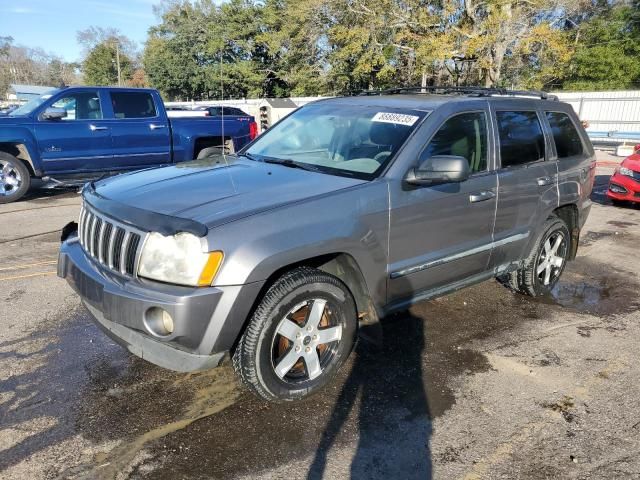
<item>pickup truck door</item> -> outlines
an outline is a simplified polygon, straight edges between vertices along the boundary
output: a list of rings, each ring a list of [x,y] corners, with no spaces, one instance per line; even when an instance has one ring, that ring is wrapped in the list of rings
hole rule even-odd
[[[105,170],[110,170],[112,163],[111,136],[108,121],[104,120],[103,109],[103,102],[99,91],[83,90],[77,91],[70,91],[56,96],[49,101],[44,108],[52,107],[63,108],[67,111],[67,117],[59,120],[44,120],[41,113],[35,121],[35,135],[44,172],[48,174],[72,174]]]
[[[421,292],[433,291],[486,273],[492,248],[492,240],[496,203],[497,177],[491,166],[492,137],[489,133],[489,116],[485,101],[479,110],[456,112],[447,116],[443,113],[440,121],[433,119],[437,128],[434,134],[424,132],[426,145],[419,157],[418,163],[434,155],[454,155],[466,157],[470,164],[471,175],[466,181],[430,186],[409,186],[399,182],[390,183],[390,218],[388,302],[392,305],[403,304],[421,296]]]
[[[108,107],[113,148],[113,165],[120,169],[133,169],[156,165],[167,164],[171,162],[171,134],[169,122],[163,109],[158,106],[160,99],[148,91],[113,90],[108,92],[109,102]]]

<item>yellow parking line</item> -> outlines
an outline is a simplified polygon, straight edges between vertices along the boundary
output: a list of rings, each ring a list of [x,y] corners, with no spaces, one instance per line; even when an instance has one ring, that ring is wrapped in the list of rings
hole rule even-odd
[[[57,273],[58,272],[55,271],[51,272],[42,272],[31,274],[15,276],[7,277],[0,277],[0,281],[7,280],[13,280],[32,277],[39,276],[53,275]]]
[[[46,261],[29,264],[17,265],[5,267],[0,267],[0,271],[15,270],[29,268],[35,266],[56,264],[58,260],[49,260],[51,261]]]

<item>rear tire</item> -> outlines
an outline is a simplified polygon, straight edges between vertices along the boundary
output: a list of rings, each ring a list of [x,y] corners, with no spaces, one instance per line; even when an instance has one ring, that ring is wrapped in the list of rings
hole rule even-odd
[[[570,236],[568,228],[564,221],[554,216],[546,220],[541,234],[537,240],[529,256],[525,259],[522,267],[515,271],[498,277],[498,281],[510,289],[529,296],[540,296],[548,293],[554,288],[565,268],[569,252],[570,242]]]
[[[348,357],[354,344],[357,325],[357,314],[354,300],[347,287],[337,278],[318,270],[301,266],[285,274],[273,283],[254,312],[233,356],[234,369],[244,384],[255,394],[269,401],[280,402],[297,400],[314,393],[322,388],[332,379]]]
[[[223,146],[211,146],[203,149],[197,154],[197,159],[201,159],[214,156],[223,154]],[[232,139],[227,139],[224,143],[224,154],[231,154],[235,153],[235,148]]]
[[[0,204],[15,202],[24,196],[30,188],[31,180],[30,172],[21,160],[5,152],[0,152]]]

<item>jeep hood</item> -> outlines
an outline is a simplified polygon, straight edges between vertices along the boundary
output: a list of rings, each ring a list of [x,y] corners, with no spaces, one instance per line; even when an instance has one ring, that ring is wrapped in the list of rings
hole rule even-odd
[[[196,222],[209,228],[257,213],[364,183],[363,180],[319,173],[278,165],[246,160],[233,156],[222,155],[166,167],[148,169],[95,182],[87,187],[92,198],[98,198],[101,205],[94,205],[121,220],[147,230],[163,231],[166,235],[174,229],[168,228],[155,228],[153,223],[162,217],[176,220],[175,224],[188,225],[181,220]]]

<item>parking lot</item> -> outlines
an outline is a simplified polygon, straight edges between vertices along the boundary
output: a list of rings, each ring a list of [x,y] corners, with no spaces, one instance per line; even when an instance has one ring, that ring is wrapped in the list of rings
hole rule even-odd
[[[22,202],[0,206],[0,465],[0,476],[5,479],[46,478],[311,478],[435,478],[439,479],[530,478],[639,478],[640,472],[640,369],[637,350],[640,342],[640,208],[611,206],[603,195],[613,165],[605,162],[598,168],[592,213],[583,232],[577,260],[569,265],[552,296],[535,299],[515,295],[492,280],[416,307],[382,321],[382,344],[361,341],[337,380],[321,394],[294,405],[275,405],[262,402],[241,389],[228,364],[209,372],[186,374],[169,372],[137,358],[110,341],[96,327],[72,290],[55,275],[60,228],[78,215],[79,198],[74,191],[37,190]]]

